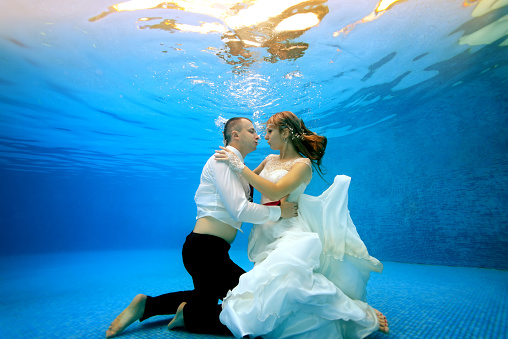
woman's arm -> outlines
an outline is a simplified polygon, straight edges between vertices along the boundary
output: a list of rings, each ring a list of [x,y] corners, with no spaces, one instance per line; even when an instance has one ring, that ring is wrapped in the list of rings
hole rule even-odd
[[[276,183],[274,183],[261,177],[246,166],[242,169],[241,174],[253,187],[273,201],[279,200],[294,191],[302,183],[310,180],[312,171],[309,166],[303,163],[295,163],[289,172]],[[255,170],[257,171],[259,167]]]
[[[266,164],[266,159],[253,171],[248,168],[244,163],[240,162],[238,158],[230,151],[223,147],[219,147],[223,150],[217,151],[216,150],[215,159],[219,161],[225,161],[229,162],[229,165],[235,167],[237,172],[239,172],[253,187],[273,201],[279,200],[294,191],[301,183],[309,181],[311,179],[312,173],[310,166],[307,164],[298,162],[294,164],[289,172],[276,183],[274,183],[259,176],[257,172],[262,170]]]

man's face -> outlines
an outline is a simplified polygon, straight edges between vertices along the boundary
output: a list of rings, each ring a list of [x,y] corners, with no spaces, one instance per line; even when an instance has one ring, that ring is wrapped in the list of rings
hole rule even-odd
[[[242,127],[240,132],[238,132],[239,142],[240,149],[239,150],[244,156],[253,151],[257,149],[258,142],[260,138],[257,132],[252,123],[249,120],[243,119],[241,121],[241,127]]]

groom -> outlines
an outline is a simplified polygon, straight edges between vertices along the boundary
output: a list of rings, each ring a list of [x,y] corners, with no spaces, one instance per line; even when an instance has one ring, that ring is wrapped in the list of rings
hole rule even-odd
[[[279,206],[266,206],[255,204],[249,201],[250,186],[243,178],[232,171],[226,163],[216,161],[212,155],[203,168],[199,185],[195,197],[197,208],[197,219],[193,232],[188,235],[182,249],[182,256],[185,267],[193,279],[194,290],[169,293],[155,297],[138,294],[130,304],[113,322],[105,334],[109,338],[115,336],[136,320],[142,321],[155,315],[176,314],[167,328],[184,327],[192,333],[229,334],[229,330],[219,321],[220,307],[218,300],[224,298],[229,290],[233,289],[238,284],[239,276],[246,272],[231,260],[228,252],[243,222],[256,223],[263,223],[296,216],[296,204],[284,202]],[[245,156],[256,149],[260,138],[250,119],[237,117],[227,121],[223,131],[225,144],[242,162]]]

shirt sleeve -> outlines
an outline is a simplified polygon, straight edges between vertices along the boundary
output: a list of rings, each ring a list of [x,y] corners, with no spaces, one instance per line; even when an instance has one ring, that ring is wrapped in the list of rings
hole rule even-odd
[[[246,222],[258,224],[270,221],[275,221],[279,219],[281,215],[281,211],[280,207],[274,206],[266,206],[253,203],[248,201],[241,181],[237,174],[232,171],[226,163],[217,161],[213,161],[212,166],[215,176],[215,183],[217,191],[226,209],[232,218],[236,221]]]

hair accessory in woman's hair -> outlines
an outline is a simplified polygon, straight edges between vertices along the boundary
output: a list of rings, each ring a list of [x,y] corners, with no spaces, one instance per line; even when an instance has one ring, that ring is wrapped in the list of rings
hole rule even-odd
[[[306,139],[304,138],[304,134],[295,134],[294,136],[299,139],[302,140]]]
[[[286,125],[286,127],[290,132],[291,137],[292,139],[296,138],[302,140],[304,139],[302,135],[293,129],[293,127],[289,125]]]

